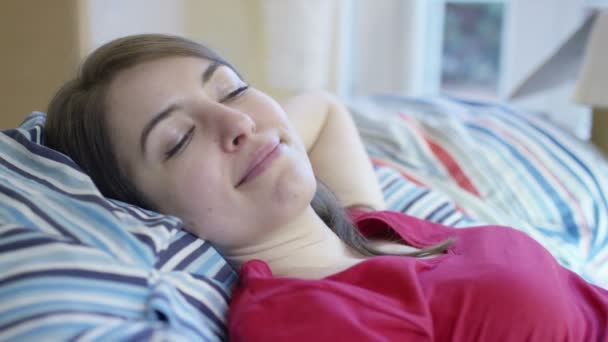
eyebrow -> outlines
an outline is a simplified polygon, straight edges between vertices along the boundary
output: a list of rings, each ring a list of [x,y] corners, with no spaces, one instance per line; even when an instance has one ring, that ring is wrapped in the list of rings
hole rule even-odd
[[[213,61],[206,69],[203,74],[202,77],[203,85],[209,81],[213,75],[216,70],[221,66],[223,65],[223,64],[217,61]]]
[[[151,131],[162,121],[166,119],[176,110],[181,109],[180,105],[173,103],[158,113],[154,115],[152,119],[145,125],[140,138],[140,149],[142,154],[146,154],[146,145],[147,139]],[[205,70],[202,75],[202,81],[203,85],[209,81],[213,75],[216,70],[224,64],[217,61],[213,61]]]
[[[140,147],[142,154],[146,154],[146,142],[149,135],[153,128],[159,123],[164,120],[168,118],[173,112],[181,107],[175,103],[170,105],[155,115],[154,115],[153,119],[148,122],[145,126],[142,132],[140,139]]]

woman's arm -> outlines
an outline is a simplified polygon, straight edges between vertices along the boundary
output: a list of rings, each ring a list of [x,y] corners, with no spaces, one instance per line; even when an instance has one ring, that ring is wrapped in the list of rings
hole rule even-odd
[[[386,209],[382,194],[373,169],[351,115],[343,104],[335,97],[326,93],[318,92],[305,94],[292,98],[284,107],[288,115],[294,124],[307,149],[315,175],[321,180],[335,193],[341,204],[345,207],[369,207],[379,210]]]

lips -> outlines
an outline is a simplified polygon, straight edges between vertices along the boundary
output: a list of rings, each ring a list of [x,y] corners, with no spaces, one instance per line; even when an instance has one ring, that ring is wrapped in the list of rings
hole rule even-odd
[[[280,140],[277,138],[269,142],[262,145],[255,153],[253,157],[249,162],[246,170],[243,175],[237,183],[236,187],[238,187],[249,180],[253,174],[257,174],[256,169],[258,169],[263,162],[278,148],[280,144]]]

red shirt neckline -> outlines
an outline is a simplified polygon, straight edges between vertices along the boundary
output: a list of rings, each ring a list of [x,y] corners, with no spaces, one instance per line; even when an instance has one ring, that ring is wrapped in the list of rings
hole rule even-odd
[[[429,227],[425,227],[424,221],[398,213],[390,211],[369,211],[358,209],[349,209],[348,213],[354,224],[366,237],[385,238],[391,238],[396,234],[407,244],[417,248],[425,248],[456,236],[457,232],[454,228],[443,226],[438,227],[437,223],[429,223]],[[378,262],[377,258],[411,258],[421,262],[430,267],[434,266],[451,255],[459,254],[458,238],[446,250],[443,254],[424,259],[415,257],[386,255],[370,257],[350,267],[322,278],[308,280],[338,280],[345,278],[361,269],[365,268],[369,262]],[[240,271],[240,278],[244,285],[248,279],[273,278],[300,279],[296,277],[286,277],[274,276],[269,266],[265,261],[258,259],[252,259],[242,265]]]

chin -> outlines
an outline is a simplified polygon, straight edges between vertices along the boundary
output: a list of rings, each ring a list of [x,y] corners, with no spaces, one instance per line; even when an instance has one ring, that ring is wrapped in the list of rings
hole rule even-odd
[[[311,202],[315,194],[317,185],[316,179],[311,169],[299,169],[292,173],[285,174],[280,177],[274,192],[273,201],[274,205],[282,212],[289,213],[290,216],[305,209]]]

